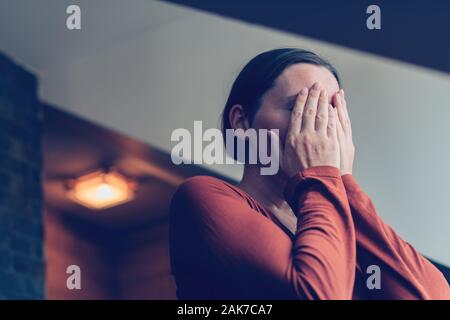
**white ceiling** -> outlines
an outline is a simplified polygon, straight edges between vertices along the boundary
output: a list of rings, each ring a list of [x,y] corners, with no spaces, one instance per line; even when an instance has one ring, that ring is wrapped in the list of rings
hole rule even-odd
[[[183,17],[183,11],[172,9],[172,5],[152,0],[56,0],[41,0],[37,1],[17,0],[0,0],[0,51],[5,53],[34,70],[40,71],[52,66],[79,59],[132,37],[167,23]],[[75,30],[69,31],[66,27],[66,20],[68,16],[65,9],[72,4],[78,4],[81,9],[81,30]]]

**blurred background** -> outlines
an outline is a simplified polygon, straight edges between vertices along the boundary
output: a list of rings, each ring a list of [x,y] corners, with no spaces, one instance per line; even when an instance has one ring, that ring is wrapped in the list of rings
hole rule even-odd
[[[401,236],[434,262],[447,276],[450,263],[450,210],[448,205],[450,172],[450,68],[439,47],[425,47],[418,39],[434,40],[441,30],[409,32],[407,26],[395,28],[396,33],[388,32],[395,19],[387,9],[385,22],[389,36],[369,34],[365,26],[365,2],[347,2],[339,8],[347,15],[337,16],[324,1],[305,7],[298,14],[286,4],[271,6],[249,1],[241,11],[237,1],[214,7],[210,2],[203,7],[200,1],[120,1],[116,0],[72,1],[61,0],[15,1],[0,0],[0,298],[95,299],[175,299],[175,285],[170,273],[168,243],[168,210],[172,192],[187,177],[202,174],[216,176],[231,182],[239,181],[242,173],[241,165],[173,165],[170,158],[172,131],[178,128],[193,129],[194,120],[203,120],[203,128],[220,128],[219,118],[233,80],[247,61],[262,51],[287,46],[311,50],[328,59],[339,70],[346,93],[356,149],[354,176],[373,200],[380,214]],[[66,7],[75,3],[81,8],[81,30],[68,30]],[[68,290],[66,268],[77,264],[82,271],[81,290]],[[327,19],[313,20],[305,8],[321,11]],[[431,4],[424,13],[435,13],[450,21],[439,7]],[[415,16],[406,6],[403,17]],[[104,197],[113,194],[118,198],[110,202]],[[99,193],[96,199],[88,190]]]

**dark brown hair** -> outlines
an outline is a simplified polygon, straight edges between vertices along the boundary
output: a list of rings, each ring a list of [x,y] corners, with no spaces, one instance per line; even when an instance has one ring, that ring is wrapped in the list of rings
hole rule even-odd
[[[341,82],[337,71],[330,63],[313,52],[296,48],[281,48],[264,52],[251,59],[240,72],[233,84],[222,114],[222,132],[225,138],[225,130],[231,128],[229,117],[229,113],[232,106],[239,103],[243,108],[249,119],[250,125],[255,114],[259,109],[262,97],[269,89],[273,87],[276,79],[285,69],[291,65],[299,63],[306,63],[325,67],[332,73],[341,88]]]

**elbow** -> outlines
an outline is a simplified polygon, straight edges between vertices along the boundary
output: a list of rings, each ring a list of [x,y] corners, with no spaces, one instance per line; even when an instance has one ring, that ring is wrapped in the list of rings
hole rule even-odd
[[[297,271],[293,283],[294,292],[296,299],[305,300],[351,300],[353,295],[354,278],[350,275],[337,275],[333,277],[330,277],[326,275],[310,274],[305,274]]]

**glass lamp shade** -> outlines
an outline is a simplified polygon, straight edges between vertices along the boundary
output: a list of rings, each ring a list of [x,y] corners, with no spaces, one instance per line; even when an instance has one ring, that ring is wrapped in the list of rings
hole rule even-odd
[[[114,171],[106,172],[99,170],[80,177],[74,180],[68,191],[69,197],[74,201],[84,206],[95,210],[104,209],[119,205],[130,201],[134,199],[134,185],[130,182],[122,175]]]

